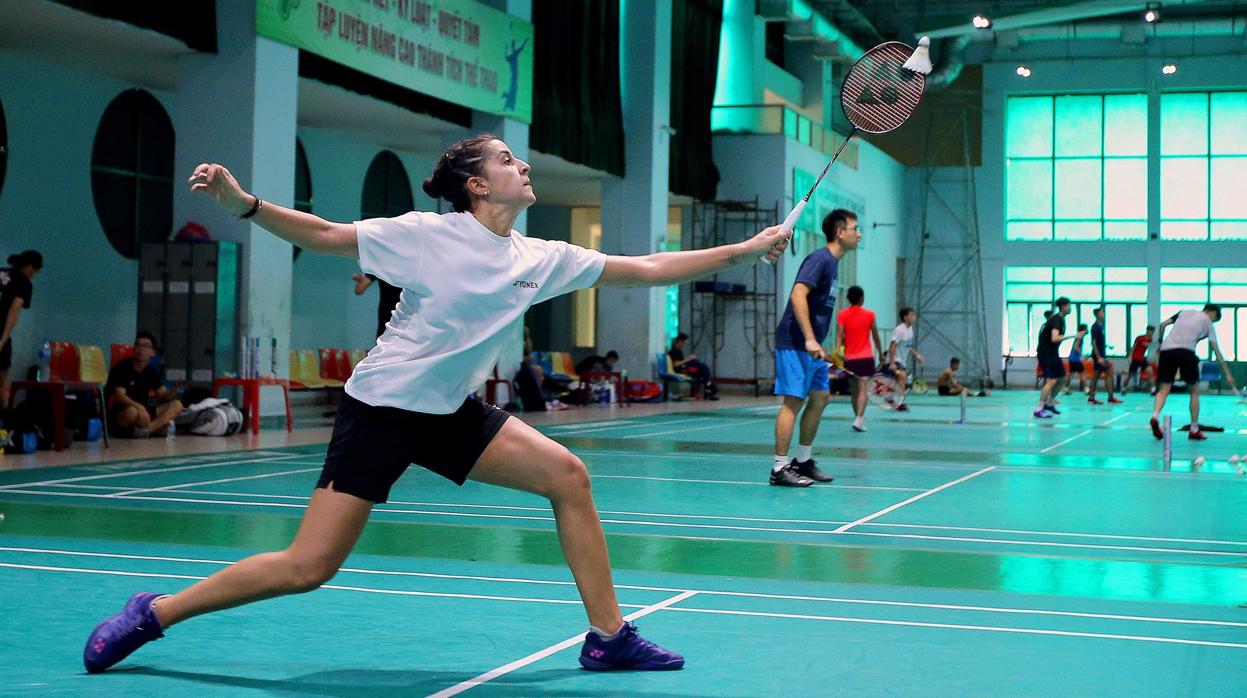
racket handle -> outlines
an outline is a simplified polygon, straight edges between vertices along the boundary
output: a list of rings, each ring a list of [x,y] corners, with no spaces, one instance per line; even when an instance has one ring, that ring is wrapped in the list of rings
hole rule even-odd
[[[790,239],[796,222],[800,217],[808,201],[808,198],[802,198],[796,205],[788,215],[781,225],[781,232]],[[768,264],[772,263],[765,255],[761,255],[760,260]]]

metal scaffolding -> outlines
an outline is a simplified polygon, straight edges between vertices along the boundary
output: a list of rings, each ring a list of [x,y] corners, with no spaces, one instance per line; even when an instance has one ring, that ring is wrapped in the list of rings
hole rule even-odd
[[[716,274],[705,281],[686,286],[685,303],[690,321],[688,325],[690,350],[706,358],[720,384],[752,385],[756,396],[761,394],[762,386],[773,381],[772,337],[776,323],[777,265],[754,264],[747,270],[738,269]],[[695,202],[692,207],[691,250],[733,243],[747,238],[779,219],[778,206],[760,207],[756,198],[751,201]],[[739,327],[745,344],[728,346],[729,325],[735,325],[729,312],[739,314]]]
[[[990,386],[991,362],[987,336],[985,299],[974,170],[970,152],[970,105],[959,105],[933,109],[928,121],[921,174],[921,223],[917,263],[911,288],[920,320],[916,327],[916,340],[927,335],[954,355],[962,357],[969,375],[978,375],[983,386]],[[962,146],[961,165],[956,167],[937,166],[947,154],[945,148],[959,140]]]

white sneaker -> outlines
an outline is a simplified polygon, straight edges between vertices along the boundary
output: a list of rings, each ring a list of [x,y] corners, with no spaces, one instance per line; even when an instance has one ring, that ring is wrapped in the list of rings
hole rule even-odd
[[[852,425],[852,429],[857,432],[866,432],[867,430],[864,424],[864,419],[858,418],[854,420]]]

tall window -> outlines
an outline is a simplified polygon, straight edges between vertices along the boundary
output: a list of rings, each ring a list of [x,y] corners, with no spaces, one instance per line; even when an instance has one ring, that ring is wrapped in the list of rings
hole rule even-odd
[[[1242,187],[1247,180],[1247,92],[1165,94],[1161,96],[1161,239],[1169,240],[1247,240],[1247,198]]]
[[[112,246],[124,257],[136,259],[140,243],[163,241],[172,233],[173,201],[174,132],[171,120],[158,100],[145,90],[131,89],[118,96],[105,109],[96,132],[91,159],[92,194],[99,221]]]
[[[1161,269],[1161,319],[1167,319],[1181,310],[1198,310],[1209,302],[1222,305],[1222,319],[1215,327],[1222,352],[1227,361],[1247,360],[1247,268],[1221,268],[1172,267]],[[1206,340],[1197,345],[1197,354],[1204,359],[1213,358]]]
[[[1006,146],[1006,240],[1145,240],[1147,236],[1147,100],[1144,94],[1092,95],[1010,97],[1007,102]]]
[[[312,189],[309,165],[305,151],[300,140],[296,138],[295,182],[294,201],[294,209],[311,214],[313,209],[312,200]]]
[[[1129,339],[1145,330],[1147,323],[1147,300],[1148,270],[1144,267],[1007,267],[1005,281],[1006,312],[1004,334],[1006,353],[1015,356],[1034,356],[1038,334],[1045,320],[1042,313],[1052,309],[1054,300],[1060,296],[1070,297],[1073,307],[1066,321],[1069,335],[1080,324],[1092,325],[1095,321],[1093,312],[1096,307],[1104,306],[1107,353],[1111,357],[1125,356],[1130,347]],[[1066,355],[1071,345],[1063,343],[1060,354]],[[1083,354],[1090,355],[1090,344],[1085,344]]]
[[[376,217],[395,217],[411,211],[414,205],[410,182],[404,166],[393,152],[386,150],[375,156],[366,173],[361,204],[361,215],[364,219]]]
[[[2,189],[7,165],[7,158],[8,150],[6,121],[2,105],[0,105],[0,189]]]
[[[296,138],[295,178],[294,195],[294,209],[308,213],[312,213],[312,190],[309,167],[305,151],[300,140]],[[293,259],[297,261],[303,249],[296,245],[293,249]]]

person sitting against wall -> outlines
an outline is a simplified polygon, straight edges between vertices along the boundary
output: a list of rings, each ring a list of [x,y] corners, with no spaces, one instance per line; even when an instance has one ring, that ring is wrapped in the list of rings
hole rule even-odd
[[[718,389],[713,379],[710,367],[698,359],[696,355],[691,354],[686,357],[683,350],[690,335],[679,333],[675,338],[668,353],[675,371],[688,376],[693,379],[695,388],[700,385],[703,397],[708,400],[717,400]]]
[[[603,356],[594,354],[586,357],[580,361],[575,366],[575,370],[578,376],[590,372],[611,372],[615,370],[614,367],[620,357],[616,351],[610,350]]]
[[[134,339],[134,357],[118,362],[110,371],[105,389],[106,400],[109,404],[109,432],[119,438],[141,438],[151,436],[163,436],[173,427],[172,422],[184,409],[174,392],[165,387],[162,372],[152,361],[157,351],[155,337],[149,332],[139,331]]]
[[[956,378],[956,373],[960,365],[960,359],[955,357],[950,359],[949,367],[944,370],[939,376],[937,382],[937,386],[938,394],[942,396],[955,396],[964,394],[971,395],[970,389],[960,384]]]

